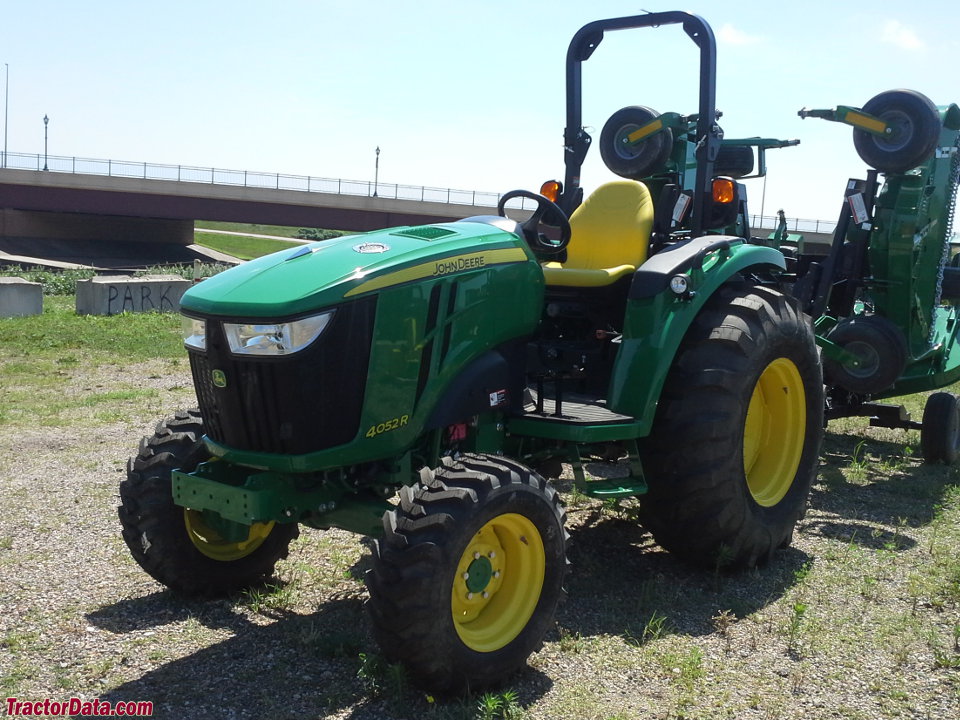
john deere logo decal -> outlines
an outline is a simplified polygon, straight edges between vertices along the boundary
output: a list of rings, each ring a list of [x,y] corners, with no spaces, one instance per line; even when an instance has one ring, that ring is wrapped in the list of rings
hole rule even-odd
[[[389,250],[389,246],[383,243],[375,242],[365,242],[353,247],[354,251],[363,254],[376,254],[383,253]]]
[[[227,379],[225,374],[222,370],[218,369],[214,369],[211,373],[212,381],[215,387],[221,388],[225,388],[227,385]]]

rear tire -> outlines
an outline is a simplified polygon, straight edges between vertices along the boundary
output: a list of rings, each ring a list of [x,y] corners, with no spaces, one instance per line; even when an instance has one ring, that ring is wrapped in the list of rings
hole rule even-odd
[[[823,428],[823,389],[818,354],[811,327],[792,299],[768,287],[721,288],[708,302],[686,334],[661,394],[652,435],[646,442],[644,455],[649,491],[641,506],[641,519],[661,545],[687,561],[707,567],[748,567],[767,562],[778,548],[789,545],[796,522],[802,517],[818,464]]]
[[[204,524],[201,513],[178,506],[173,502],[171,472],[176,469],[191,472],[199,463],[211,459],[202,441],[204,433],[202,417],[196,409],[178,414],[159,423],[153,436],[144,438],[137,456],[129,460],[126,479],[120,483],[121,504],[118,508],[123,538],[137,563],[156,580],[175,591],[188,596],[217,596],[258,585],[272,576],[276,562],[287,556],[289,543],[298,536],[297,524],[254,524],[244,542],[224,542]]]
[[[952,393],[944,392],[937,392],[930,395],[926,402],[922,419],[921,440],[922,453],[927,463],[943,463],[949,465],[954,464],[960,454],[960,398]]]
[[[474,689],[499,682],[524,665],[552,624],[566,570],[564,515],[555,488],[524,466],[507,458],[479,455],[465,455],[456,460],[447,457],[436,471],[423,470],[420,485],[401,489],[399,508],[384,515],[384,537],[377,542],[367,580],[370,596],[368,605],[376,638],[388,660],[404,663],[415,683],[437,691]]]

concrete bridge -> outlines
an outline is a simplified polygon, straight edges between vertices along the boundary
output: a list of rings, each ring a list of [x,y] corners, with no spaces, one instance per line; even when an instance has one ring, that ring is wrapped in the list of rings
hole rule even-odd
[[[103,160],[8,154],[6,168],[0,168],[0,252],[25,257],[85,257],[97,265],[128,259],[159,255],[161,261],[182,261],[202,250],[181,251],[192,244],[195,219],[363,231],[395,226],[444,222],[472,215],[495,213],[498,194],[323,178]],[[40,170],[41,158],[50,170]]]
[[[41,263],[41,259],[113,267],[182,262],[218,255],[193,244],[194,220],[223,221],[362,231],[395,226],[444,222],[468,216],[494,213],[499,196],[495,193],[355,181],[304,176],[169,165],[9,153],[0,172],[0,260]],[[832,231],[832,224],[794,220],[790,229],[806,233]]]

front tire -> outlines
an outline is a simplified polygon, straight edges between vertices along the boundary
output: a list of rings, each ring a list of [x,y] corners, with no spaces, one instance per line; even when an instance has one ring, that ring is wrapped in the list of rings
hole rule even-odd
[[[767,562],[778,548],[789,545],[795,525],[804,512],[808,494],[818,466],[823,427],[823,389],[819,360],[812,329],[793,301],[778,291],[764,287],[732,287],[719,290],[701,311],[684,338],[661,395],[653,432],[646,444],[645,461],[649,491],[642,504],[642,521],[662,546],[686,560],[707,567],[748,567]]]
[[[204,520],[202,513],[180,507],[173,502],[171,472],[176,469],[190,472],[210,457],[203,443],[203,421],[197,410],[180,413],[159,423],[153,436],[142,439],[138,455],[129,460],[126,479],[120,483],[121,504],[118,508],[123,538],[136,562],[155,579],[175,591],[188,596],[217,596],[254,586],[272,576],[276,562],[286,556],[289,543],[299,535],[296,524],[257,523],[250,527],[247,537],[238,541],[225,541]]]
[[[524,665],[552,624],[566,570],[565,516],[554,488],[527,467],[506,458],[481,455],[462,455],[457,461],[447,457],[436,471],[423,470],[420,485],[401,489],[399,508],[384,515],[384,537],[377,542],[367,581],[370,594],[369,608],[376,638],[388,660],[404,663],[415,683],[440,691],[473,689],[497,683]]]

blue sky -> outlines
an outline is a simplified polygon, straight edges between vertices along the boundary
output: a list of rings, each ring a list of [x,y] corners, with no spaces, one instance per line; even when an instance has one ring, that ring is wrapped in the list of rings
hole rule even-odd
[[[797,118],[799,108],[861,105],[880,91],[907,86],[927,94],[937,105],[960,101],[960,4],[952,0],[858,3],[818,0],[782,4],[753,1],[662,3],[658,0],[573,2],[465,2],[189,1],[144,2],[3,0],[0,63],[9,63],[9,152],[43,153],[43,115],[49,115],[49,154],[266,171],[362,180],[373,178],[374,148],[380,146],[380,182],[503,192],[518,187],[533,189],[563,172],[564,59],[569,39],[580,26],[595,19],[675,9],[701,14],[718,36],[718,102],[726,135],[800,138],[802,145],[769,153],[766,189],[756,180],[750,186],[750,212],[772,214],[782,207],[792,218],[835,219],[846,179],[865,173],[845,126]],[[696,111],[696,48],[677,27],[611,33],[584,69],[584,122],[597,140],[604,121],[619,107],[636,104],[685,113]],[[582,180],[588,189],[610,178],[594,147]]]

